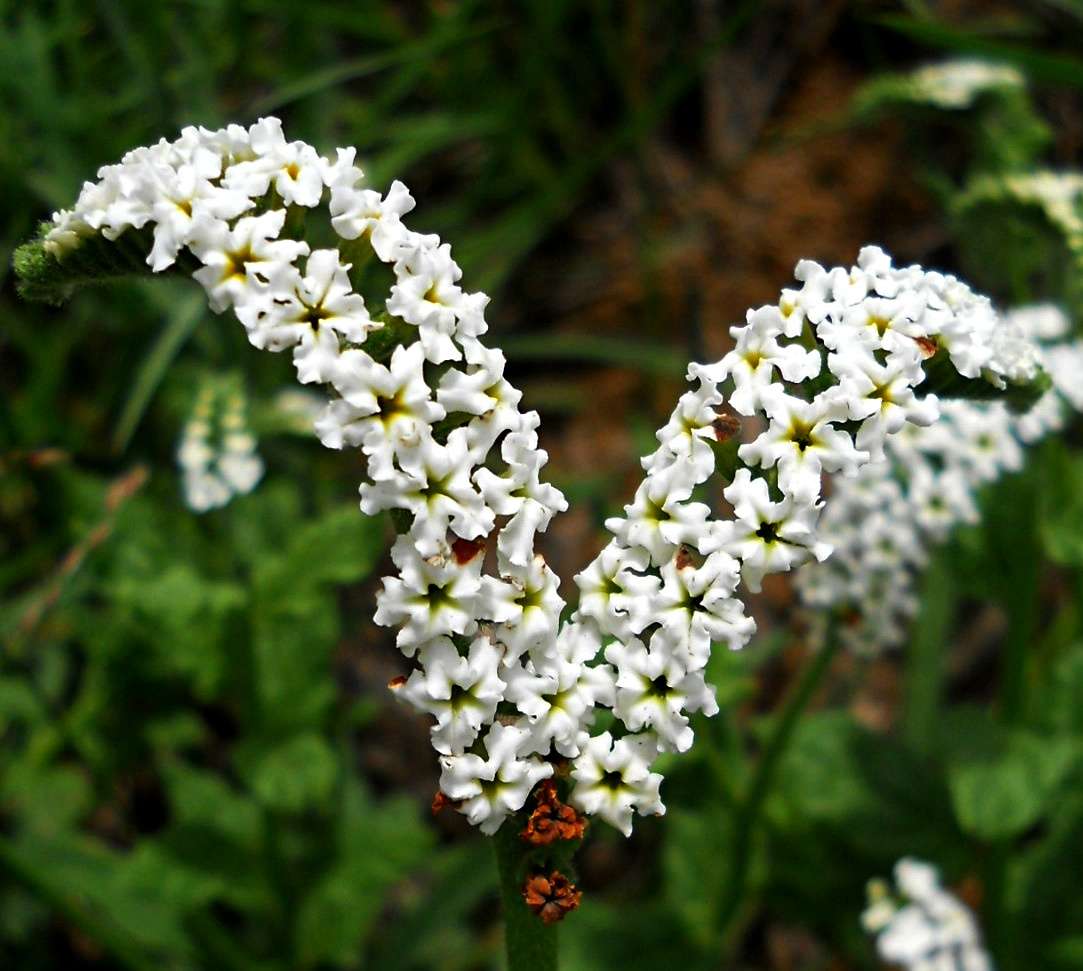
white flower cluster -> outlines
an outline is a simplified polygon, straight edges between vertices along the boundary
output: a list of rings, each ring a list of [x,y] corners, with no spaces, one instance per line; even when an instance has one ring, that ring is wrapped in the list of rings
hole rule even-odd
[[[979,95],[989,91],[1004,88],[1022,88],[1026,82],[1021,72],[1008,65],[969,59],[959,59],[924,66],[911,73],[909,79],[914,87],[917,98],[936,107],[954,109],[969,107]]]
[[[978,927],[971,911],[957,898],[941,886],[938,872],[929,864],[912,859],[902,859],[894,867],[895,893],[882,880],[871,881],[868,888],[869,905],[862,915],[862,925],[868,933],[875,935],[878,954],[882,960],[909,971],[992,971],[993,964],[983,945]]]
[[[1067,247],[1078,261],[1083,261],[1083,172],[1040,170],[1006,175],[986,176],[976,178],[956,204],[962,209],[988,201],[997,201],[1006,197],[1019,203],[1036,206],[1042,210],[1049,222],[1063,234]]]
[[[924,361],[934,354],[961,375],[1001,384],[1032,378],[1036,363],[1025,347],[996,341],[997,319],[989,304],[954,278],[915,267],[898,268],[875,246],[862,250],[856,267],[827,269],[806,260],[796,268],[800,285],[732,331],[737,347],[715,364],[688,369],[697,387],[684,395],[644,464],[647,475],[624,515],[606,522],[614,539],[578,578],[579,605],[565,625],[557,578],[534,548],[535,538],[567,504],[559,491],[542,481],[537,413],[519,411],[520,393],[504,377],[505,357],[484,345],[486,295],[464,291],[449,246],[404,225],[414,200],[398,181],[384,195],[363,187],[352,149],[326,160],[302,142],[287,142],[276,119],[263,119],[249,129],[185,129],[178,141],[137,150],[85,188],[74,211],[58,214],[46,244],[59,260],[88,233],[119,239],[130,228],[145,234],[152,269],[163,270],[187,248],[215,311],[232,308],[257,348],[291,351],[300,382],[328,386],[332,399],[316,422],[317,435],[330,448],[359,447],[367,460],[360,505],[367,514],[391,509],[402,532],[391,553],[398,575],[385,579],[374,619],[398,628],[397,645],[418,667],[394,686],[398,697],[433,716],[432,742],[441,759],[441,790],[471,821],[492,834],[560,760],[570,760],[571,804],[630,833],[633,814],[662,814],[656,756],[692,745],[689,713],[718,711],[703,674],[714,642],[740,649],[754,632],[736,590],[742,578],[755,590],[763,577],[829,554],[818,533],[822,472],[856,473],[906,421],[928,424],[938,413],[935,397],[919,397]],[[716,464],[716,448],[737,420],[721,410],[725,399],[736,412],[765,427],[736,451],[740,466],[723,493],[733,513],[719,520],[701,497]],[[341,247],[315,250],[293,234],[302,210],[325,202]],[[364,266],[374,256],[395,275],[389,294],[363,299]],[[591,731],[601,708],[613,709],[608,730]]]
[[[978,521],[977,493],[982,486],[1022,466],[1023,447],[1062,427],[1071,412],[1083,411],[1083,342],[1070,338],[1071,324],[1061,309],[1052,305],[1036,305],[1005,314],[1000,331],[1004,342],[1017,343],[1039,358],[1053,385],[1026,414],[1015,414],[1000,402],[954,400],[941,403],[941,420],[928,427],[909,426],[885,443],[885,460],[864,466],[856,478],[837,481],[820,524],[820,536],[835,549],[828,562],[806,565],[795,577],[804,604],[820,619],[827,610],[840,611],[844,622],[835,631],[857,653],[868,654],[899,645],[907,634],[907,621],[917,610],[916,575],[926,562],[930,547],[943,541],[955,526]]]
[[[184,427],[176,458],[182,474],[182,486],[186,504],[197,513],[225,506],[234,496],[250,492],[263,475],[264,465],[256,451],[256,439],[248,428],[246,399],[238,383],[208,381],[199,390],[190,416]]]

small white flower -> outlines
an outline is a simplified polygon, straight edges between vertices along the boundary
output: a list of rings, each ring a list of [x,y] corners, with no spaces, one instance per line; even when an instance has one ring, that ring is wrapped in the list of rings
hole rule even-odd
[[[728,553],[720,550],[711,554],[698,567],[678,554],[661,568],[662,587],[651,601],[651,619],[661,624],[665,635],[671,642],[671,650],[688,671],[698,670],[706,665],[713,642],[724,642],[732,649],[739,649],[748,642],[755,630],[755,622],[744,614],[743,604],[733,596],[740,578],[741,565]]]
[[[228,188],[238,190],[250,198],[262,197],[273,188],[286,204],[313,207],[320,203],[324,187],[323,171],[326,165],[312,146],[300,141],[286,142],[280,122],[277,118],[262,118],[249,129],[251,147],[256,157],[251,160],[239,162],[229,167],[222,182]]]
[[[153,247],[146,260],[154,272],[160,272],[173,264],[180,248],[216,227],[224,227],[224,222],[235,218],[252,207],[253,202],[246,194],[214,185],[193,166],[183,166],[178,170],[163,166],[147,166],[147,176],[155,185],[145,189],[150,210],[150,219],[154,221]],[[125,221],[136,222],[129,216]]]
[[[467,656],[462,656],[450,639],[440,637],[422,646],[417,654],[420,665],[403,685],[395,689],[397,696],[437,719],[431,730],[432,742],[437,752],[447,755],[462,754],[475,740],[484,726],[492,721],[498,704],[504,697],[507,686],[499,674],[501,653],[486,636],[478,636],[471,644]]]
[[[420,434],[419,441],[400,457],[401,471],[393,469],[389,476],[360,485],[361,510],[370,515],[386,509],[399,508],[413,512],[414,520],[409,533],[421,555],[426,557],[449,552],[446,537],[449,528],[460,538],[471,540],[486,536],[494,528],[494,516],[470,480],[474,460],[466,444],[465,429],[457,429],[450,434],[446,445],[440,445],[426,428]]]
[[[570,798],[571,804],[584,813],[600,816],[627,836],[631,834],[633,813],[644,815],[663,815],[666,809],[660,798],[661,775],[650,771],[650,764],[657,752],[656,742],[648,736],[638,735],[626,736],[614,741],[609,731],[588,739],[572,770],[575,785]]]
[[[522,569],[531,562],[535,533],[546,530],[553,516],[567,508],[566,500],[560,491],[540,479],[540,471],[549,459],[547,453],[538,447],[537,433],[538,415],[532,412],[523,416],[521,429],[506,435],[501,444],[501,456],[507,466],[504,474],[499,475],[486,468],[479,468],[474,475],[474,480],[486,503],[497,515],[510,517],[498,535],[498,551],[505,564]]]
[[[350,185],[332,186],[330,209],[333,229],[343,238],[350,240],[367,237],[379,259],[386,263],[396,261],[407,238],[407,231],[400,218],[414,208],[415,202],[405,184],[395,180],[384,197],[372,189],[357,189]]]
[[[638,488],[633,502],[624,507],[625,517],[606,519],[606,528],[626,547],[643,547],[650,553],[651,561],[656,566],[667,562],[682,544],[696,545],[703,535],[705,525],[710,515],[710,509],[702,503],[688,501],[695,481],[695,472],[690,462],[675,461],[664,472],[648,474]]]
[[[540,555],[535,555],[530,564],[508,576],[504,587],[508,592],[500,618],[503,622],[496,630],[496,638],[506,646],[508,661],[517,659],[528,651],[538,651],[546,655],[556,639],[560,616],[564,603],[558,592],[559,580]]]
[[[498,830],[506,817],[522,808],[534,786],[553,774],[553,766],[535,757],[523,758],[518,754],[530,735],[526,729],[494,723],[484,739],[486,757],[470,754],[441,757],[440,788],[448,797],[461,803],[459,808],[472,824],[478,825],[483,833],[491,836]]]
[[[691,671],[682,666],[664,641],[659,641],[656,635],[649,651],[638,638],[606,647],[605,657],[616,669],[616,696],[615,713],[632,733],[648,728],[655,733],[663,750],[682,752],[690,749],[694,738],[686,713],[702,710],[706,715],[715,715],[718,710],[713,688],[705,683],[702,671]]]
[[[230,306],[241,305],[267,289],[282,294],[293,275],[295,259],[309,252],[308,243],[287,239],[278,239],[286,215],[283,210],[274,210],[256,216],[240,218],[232,228],[220,221],[193,226],[189,245],[192,251],[205,265],[192,275],[206,288],[211,309],[220,314]]]
[[[661,582],[658,577],[644,574],[649,567],[650,557],[648,551],[641,547],[627,548],[614,540],[605,547],[586,569],[574,578],[580,592],[577,616],[593,620],[603,632],[624,639],[643,630],[653,619],[653,606]]]
[[[420,446],[424,434],[432,424],[444,417],[444,409],[430,399],[430,390],[424,378],[424,351],[418,344],[396,347],[388,366],[380,365],[361,349],[350,349],[341,354],[333,383],[343,398],[331,402],[316,423],[317,434],[326,447],[361,446],[367,456],[369,474],[374,481],[394,475],[394,455]]]
[[[813,501],[820,493],[821,474],[824,470],[855,475],[859,467],[869,460],[868,452],[857,451],[849,434],[835,427],[835,423],[846,417],[846,405],[838,397],[824,392],[810,402],[782,393],[770,397],[766,405],[771,424],[755,441],[739,446],[738,455],[745,462],[765,468],[778,467],[780,488],[786,495],[799,496],[805,501]]]
[[[420,339],[428,360],[436,364],[461,359],[462,353],[452,338],[456,335],[457,309],[462,306],[463,293],[457,284],[462,271],[450,256],[450,245],[444,244],[436,248],[417,247],[400,258],[395,265],[396,283],[387,302],[388,312],[419,328]]]
[[[742,576],[753,591],[759,590],[763,576],[768,573],[787,571],[813,557],[823,561],[830,553],[830,547],[817,539],[816,527],[820,506],[806,503],[787,496],[777,502],[771,500],[766,480],[758,478],[753,479],[748,469],[738,469],[733,482],[724,491],[724,495],[733,505],[736,518],[732,523],[724,524],[713,544],[742,561]]]
[[[899,901],[882,881],[871,881],[869,885],[869,906],[862,915],[862,924],[868,932],[875,934],[878,954],[883,960],[911,971],[938,971],[958,968],[967,971],[992,971],[992,962],[982,943],[974,916],[960,901],[941,886],[938,872],[931,865],[905,858],[895,865],[895,880]]]
[[[736,348],[721,359],[720,366],[734,381],[734,390],[730,397],[730,403],[741,415],[752,415],[761,407],[763,394],[775,385],[776,370],[786,381],[799,382],[816,377],[822,367],[819,353],[795,343],[782,345],[778,339],[786,333],[786,319],[777,307],[768,306],[749,311],[746,326],[730,328],[736,343]]]
[[[383,579],[383,589],[376,595],[377,605],[374,617],[376,623],[383,626],[399,626],[396,643],[407,657],[412,657],[418,646],[440,636],[455,634],[471,635],[477,627],[475,603],[481,587],[480,577],[481,557],[476,557],[466,564],[460,564],[452,557],[421,557],[410,535],[399,536],[391,551],[392,559],[402,575]]]
[[[522,751],[546,755],[552,747],[564,757],[575,758],[588,737],[587,730],[591,724],[598,692],[599,672],[589,668],[579,659],[565,657],[558,651],[539,664],[529,660],[525,665],[512,665],[505,674],[508,684],[506,698],[525,715],[530,736]]]

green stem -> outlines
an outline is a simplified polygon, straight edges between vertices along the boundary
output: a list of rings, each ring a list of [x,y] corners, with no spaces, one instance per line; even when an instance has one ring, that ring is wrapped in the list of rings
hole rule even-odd
[[[728,883],[715,923],[723,942],[727,937],[745,896],[752,857],[751,841],[764,803],[772,785],[777,768],[788,747],[799,719],[823,679],[841,645],[832,625],[829,629],[825,645],[813,658],[790,693],[781,712],[771,731],[745,797],[739,804],[734,825],[733,854]]]
[[[1003,509],[990,510],[989,529],[1012,538],[998,552],[997,568],[1001,569],[1004,578],[999,597],[1008,616],[1008,626],[1002,652],[999,680],[999,719],[1009,729],[1018,728],[1026,712],[1028,663],[1039,622],[1041,551],[1038,544],[1037,493],[1032,481],[1020,479],[1013,486]],[[1010,912],[1007,895],[1009,869],[1015,845],[1011,839],[997,841],[990,847],[984,870],[985,888],[984,924],[999,967],[1008,969],[1024,966],[1016,950],[1017,932],[1016,915]]]
[[[519,838],[514,817],[506,821],[493,839],[497,863],[504,918],[507,971],[558,971],[558,925],[547,925],[524,904],[522,889],[526,876],[527,848]]]
[[[922,609],[915,625],[906,656],[903,731],[906,738],[915,751],[927,753],[931,750],[936,735],[938,713],[942,696],[946,656],[945,645],[949,643],[957,598],[947,557],[942,553],[934,556],[923,581]]]

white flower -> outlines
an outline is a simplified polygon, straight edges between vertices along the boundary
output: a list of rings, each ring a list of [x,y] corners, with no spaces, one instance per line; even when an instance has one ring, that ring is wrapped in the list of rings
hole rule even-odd
[[[462,656],[450,639],[439,637],[419,648],[418,658],[421,665],[402,686],[395,689],[397,696],[437,718],[431,730],[432,742],[437,752],[447,755],[462,754],[475,740],[484,726],[492,721],[498,704],[504,698],[507,685],[499,675],[500,653],[487,636],[479,636],[471,643],[467,657]]]
[[[293,276],[293,261],[309,252],[308,243],[287,239],[279,239],[285,216],[284,210],[274,210],[256,216],[240,218],[232,228],[223,222],[200,223],[189,242],[191,250],[205,266],[192,274],[206,289],[212,310],[219,313],[231,306],[242,304],[268,288],[281,295]]]
[[[384,578],[382,590],[377,594],[377,607],[373,619],[381,626],[399,626],[396,643],[406,656],[412,657],[418,646],[437,637],[454,634],[471,635],[478,626],[474,606],[481,587],[480,577],[481,557],[476,557],[466,564],[458,564],[454,557],[437,556],[425,558],[418,552],[411,537],[406,534],[398,538],[390,553],[402,576]]]
[[[523,394],[504,378],[505,359],[502,352],[487,348],[475,339],[467,339],[463,343],[467,366],[466,371],[451,366],[440,380],[436,395],[437,402],[449,413],[464,413],[476,416],[467,424],[471,447],[481,453],[487,452],[501,434],[508,431],[519,431],[523,426],[523,419],[517,408]]]
[[[326,383],[336,378],[342,342],[362,343],[370,331],[381,326],[371,320],[362,297],[353,291],[348,276],[349,265],[340,263],[338,250],[316,250],[309,255],[304,277],[296,270],[281,282],[277,292],[262,292],[237,309],[237,314],[248,330],[250,340],[255,346],[277,351],[294,346],[294,361],[301,383]]]
[[[966,971],[992,971],[992,963],[983,946],[973,914],[954,896],[942,888],[937,870],[929,865],[912,859],[897,862],[895,869],[896,890],[903,900],[896,899],[883,881],[871,881],[869,885],[869,906],[862,915],[862,924],[868,932],[876,935],[877,950],[881,959],[911,971],[936,971],[954,969]]]
[[[419,441],[400,457],[401,471],[393,469],[388,476],[360,486],[361,510],[370,515],[386,509],[401,508],[413,512],[414,520],[409,533],[422,557],[448,553],[446,535],[450,527],[458,537],[469,540],[484,537],[494,528],[494,514],[485,505],[470,479],[474,459],[466,444],[465,429],[456,429],[450,434],[446,445],[440,445],[423,425]]]
[[[625,518],[611,518],[606,521],[606,527],[624,546],[645,548],[650,553],[651,561],[656,566],[667,562],[682,544],[696,545],[702,536],[711,511],[705,504],[687,501],[695,481],[695,473],[691,463],[677,460],[663,472],[648,474],[638,488],[633,502],[625,506]]]
[[[537,413],[522,413],[501,352],[484,347],[486,294],[464,291],[449,246],[404,224],[414,200],[400,182],[383,195],[366,188],[352,148],[325,159],[303,142],[287,142],[277,119],[266,118],[249,128],[185,128],[177,139],[134,150],[83,187],[73,209],[57,212],[44,246],[65,261],[93,234],[108,240],[148,226],[154,238],[149,262],[162,270],[186,249],[204,265],[195,273],[216,312],[232,307],[255,345],[270,350],[292,349],[299,382],[327,387],[331,399],[314,423],[329,448],[359,447],[365,456],[362,509],[407,511],[412,522],[391,550],[395,569],[377,596],[376,623],[397,627],[396,644],[421,666],[395,687],[401,698],[434,715],[433,745],[442,755],[441,786],[471,820],[491,834],[553,768],[546,758],[572,758],[573,802],[629,832],[633,813],[662,813],[660,775],[649,769],[660,749],[682,751],[692,743],[688,714],[718,707],[702,675],[715,642],[741,648],[755,629],[735,592],[741,575],[754,590],[766,574],[827,557],[832,536],[840,552],[820,573],[803,571],[799,585],[808,602],[857,610],[859,620],[840,634],[857,647],[898,640],[917,604],[912,574],[931,539],[974,514],[974,487],[1019,462],[1017,439],[1030,440],[1063,420],[1064,399],[1081,407],[1079,347],[1033,348],[1037,333],[1063,336],[1069,327],[1041,316],[1001,325],[991,305],[953,277],[912,267],[897,268],[878,247],[864,247],[855,266],[827,268],[802,260],[777,304],[750,311],[722,362],[688,366],[690,383],[643,463],[647,475],[622,516],[605,521],[613,539],[579,576],[579,607],[565,625],[557,579],[535,548],[536,538],[568,503],[541,475],[549,456],[539,446]],[[263,470],[237,394],[217,413],[215,395],[198,402],[178,452],[191,504],[208,509],[255,485]],[[936,416],[936,398],[917,399],[923,362],[942,347],[959,373],[998,386],[1029,379],[1044,358],[1057,388],[1024,423],[1002,408],[946,409],[940,427],[918,428]],[[1080,181],[1048,176],[1012,186],[1035,197],[1064,230],[1083,235],[1083,223],[1074,212]],[[334,232],[354,243],[310,252],[306,242],[283,235],[302,223],[296,208],[327,204]],[[395,274],[390,292],[362,298],[351,281],[379,279],[342,261],[367,259],[367,245]],[[821,474],[863,468],[866,479],[855,489],[836,482],[824,522],[820,521]],[[715,518],[715,455],[725,455],[733,517]],[[588,737],[598,708],[612,708],[633,735]],[[371,339],[373,299],[399,320]],[[726,400],[759,435],[735,450],[741,425],[720,408]],[[418,332],[392,351],[385,340],[404,326]],[[873,469],[870,452],[890,460]]]
[[[829,356],[828,363],[831,372],[839,377],[840,400],[845,403],[851,419],[862,421],[856,440],[857,447],[868,451],[874,459],[882,456],[885,437],[899,431],[907,421],[923,426],[930,425],[938,415],[938,400],[934,394],[918,399],[912,389],[925,378],[918,360],[898,357],[882,365],[873,355],[848,348]]]
[[[342,238],[350,240],[367,237],[379,259],[385,262],[394,262],[406,240],[406,229],[400,218],[413,209],[416,203],[406,186],[397,180],[392,183],[385,197],[370,189],[357,189],[350,185],[332,186],[330,207],[332,227]]]
[[[425,349],[427,359],[436,364],[461,359],[462,353],[453,340],[456,331],[457,309],[462,305],[463,293],[456,283],[461,278],[461,270],[451,257],[449,245],[444,244],[436,248],[418,247],[402,256],[395,264],[396,283],[387,302],[388,312],[419,328],[420,340]]]
[[[522,751],[545,755],[552,749],[569,758],[575,758],[588,737],[587,730],[592,722],[601,679],[605,678],[607,672],[587,668],[584,662],[575,657],[569,658],[557,649],[550,657],[538,662],[529,661],[524,665],[512,665],[504,675],[508,684],[506,698],[526,716],[525,726],[531,734]]]
[[[648,551],[640,547],[627,548],[614,540],[605,547],[586,569],[574,578],[581,593],[576,616],[593,620],[603,632],[623,639],[641,631],[652,621],[655,598],[661,583],[658,577],[644,574],[649,567],[650,557]]]
[[[731,377],[735,386],[730,398],[731,405],[742,415],[753,415],[761,406],[763,393],[774,386],[776,369],[786,381],[799,382],[816,377],[820,371],[821,363],[819,354],[796,343],[780,344],[778,338],[786,332],[786,321],[778,307],[763,307],[748,312],[746,326],[731,328],[731,335],[735,338],[736,348],[721,359],[720,368]]]
[[[546,530],[554,514],[567,508],[567,503],[560,491],[540,479],[540,471],[549,459],[547,453],[538,447],[537,433],[538,415],[532,412],[523,416],[521,430],[506,435],[501,444],[501,456],[506,464],[505,474],[499,475],[486,468],[479,468],[474,475],[474,480],[486,503],[497,515],[511,517],[498,535],[498,550],[504,562],[513,567],[526,567],[531,560],[535,533]]]
[[[507,592],[499,618],[503,622],[496,630],[496,638],[506,646],[508,661],[516,660],[528,651],[540,652],[540,656],[548,654],[556,639],[561,611],[564,603],[558,592],[559,580],[540,555],[535,555],[530,564],[510,575],[503,587]]]
[[[968,107],[980,93],[999,88],[1019,88],[1025,84],[1024,76],[1014,67],[980,60],[957,59],[918,68],[909,75],[917,94],[930,103],[942,108],[955,109]]]
[[[303,142],[286,142],[278,118],[262,118],[250,128],[250,143],[256,158],[232,165],[225,174],[223,184],[228,188],[235,189],[252,198],[263,197],[272,187],[286,204],[313,207],[320,203],[324,187],[323,171],[326,164],[311,146]]]
[[[771,500],[766,480],[758,478],[753,479],[748,469],[737,469],[734,480],[724,491],[724,496],[733,504],[736,519],[731,523],[725,523],[711,542],[715,548],[720,548],[742,561],[742,576],[752,590],[759,590],[763,576],[770,572],[785,572],[813,557],[823,561],[830,553],[830,547],[817,539],[816,526],[820,505],[795,500],[791,495],[776,502]]]
[[[666,810],[660,799],[661,775],[650,771],[650,764],[657,752],[657,745],[650,737],[641,735],[626,736],[614,741],[609,731],[588,739],[572,770],[575,785],[570,798],[571,804],[584,813],[600,816],[627,836],[631,834],[633,812],[643,815],[663,815]]]
[[[731,555],[720,550],[711,554],[698,567],[680,553],[660,568],[662,587],[651,600],[650,612],[651,620],[660,623],[675,655],[688,670],[698,670],[707,664],[712,642],[724,642],[732,649],[738,649],[746,644],[755,630],[755,622],[744,614],[743,604],[733,596],[739,581],[741,566]]]
[[[233,219],[254,205],[248,195],[214,185],[193,166],[182,166],[177,170],[164,166],[147,166],[147,178],[155,184],[145,189],[150,208],[150,217],[154,222],[153,245],[147,261],[154,272],[160,272],[173,264],[181,247],[215,228],[225,228],[225,221]],[[137,220],[128,217],[124,221],[134,225]]]
[[[185,426],[176,458],[181,469],[185,499],[190,508],[197,512],[203,512],[226,505],[234,496],[250,492],[263,476],[264,464],[256,452],[256,440],[249,430],[246,415],[246,400],[240,389],[206,383],[197,396],[191,416]]]
[[[444,409],[430,399],[430,390],[424,378],[424,352],[419,344],[396,347],[388,366],[380,365],[361,349],[350,349],[341,354],[333,383],[343,398],[331,402],[316,423],[316,430],[322,442],[330,448],[362,447],[368,459],[368,474],[375,480],[392,477],[394,456],[421,444],[422,436],[432,423],[444,418]]]
[[[869,454],[856,449],[849,434],[834,427],[834,423],[846,418],[847,407],[838,397],[823,392],[810,402],[781,393],[770,396],[765,406],[771,420],[768,429],[752,442],[739,446],[738,455],[744,462],[766,468],[778,467],[780,488],[786,495],[802,497],[806,501],[812,501],[819,495],[822,470],[855,475],[859,467],[869,460]]]
[[[689,370],[689,381],[699,376],[701,383],[700,388],[682,395],[668,423],[655,434],[661,448],[641,460],[646,471],[662,471],[676,457],[686,460],[694,471],[697,482],[706,481],[715,468],[714,456],[710,442],[716,439],[714,424],[718,416],[714,407],[722,403],[722,396],[708,376],[696,367]]]
[[[472,824],[478,825],[483,833],[492,836],[499,828],[506,816],[521,809],[534,785],[553,774],[553,766],[535,757],[521,758],[518,753],[530,734],[522,728],[494,723],[484,740],[487,758],[472,754],[441,757],[440,789],[450,798],[461,802],[461,810]]]
[[[705,683],[702,671],[687,670],[669,650],[669,646],[656,635],[649,651],[639,639],[631,639],[626,643],[613,643],[606,648],[605,657],[616,669],[616,696],[615,713],[632,733],[648,728],[655,733],[663,750],[682,752],[690,749],[694,737],[686,713],[703,710],[708,716],[719,712],[713,689]]]

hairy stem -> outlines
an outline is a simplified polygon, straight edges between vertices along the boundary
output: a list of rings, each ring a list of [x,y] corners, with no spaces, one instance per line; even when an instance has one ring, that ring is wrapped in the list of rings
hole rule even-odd
[[[557,924],[547,925],[524,904],[522,889],[526,876],[527,846],[519,839],[515,816],[507,820],[492,840],[496,856],[505,927],[505,940],[508,971],[556,971],[558,964],[558,935]]]
[[[752,857],[752,841],[762,808],[774,780],[776,770],[791,741],[797,723],[823,679],[839,649],[839,641],[831,628],[828,633],[825,645],[812,659],[791,691],[779,716],[773,726],[744,798],[739,801],[734,826],[733,853],[726,889],[715,923],[723,941],[728,937],[745,896]]]

